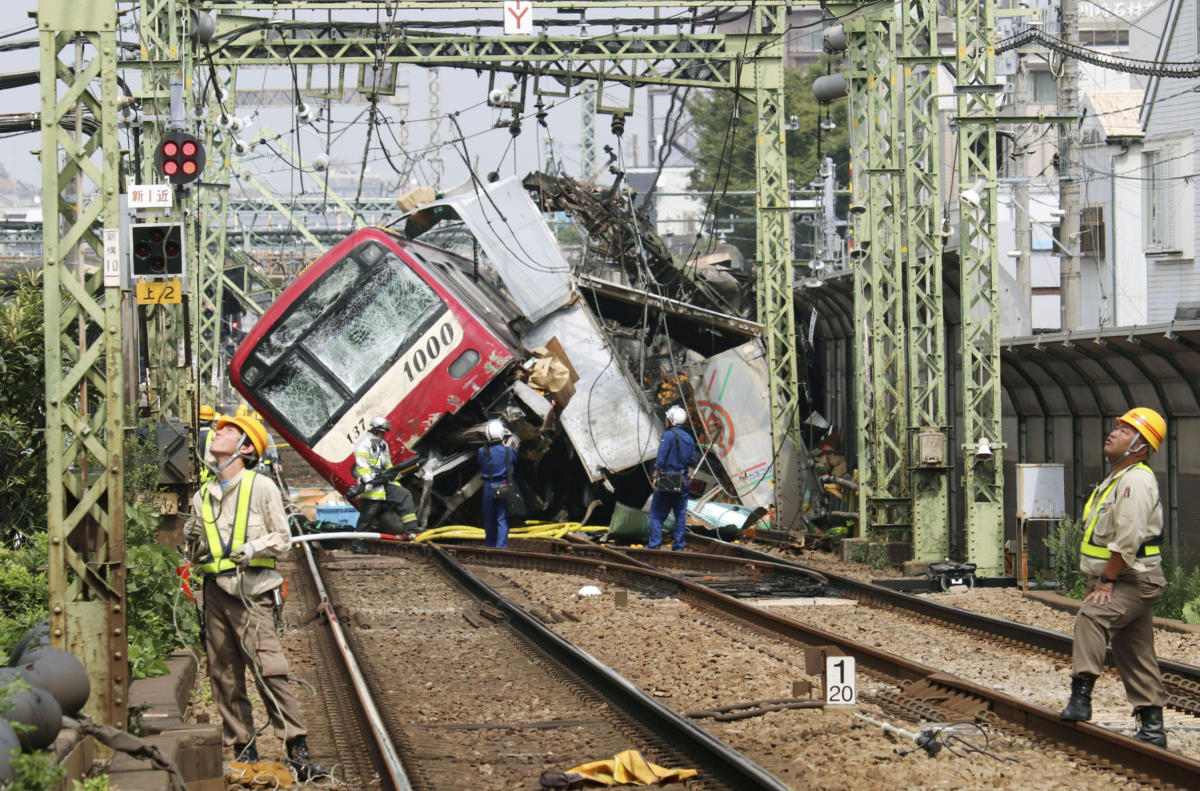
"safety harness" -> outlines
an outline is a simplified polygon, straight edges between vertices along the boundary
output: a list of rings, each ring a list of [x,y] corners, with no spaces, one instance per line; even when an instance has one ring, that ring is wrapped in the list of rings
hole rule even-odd
[[[1117,477],[1097,498],[1098,487],[1093,492],[1085,506],[1083,518],[1085,529],[1081,544],[1081,554],[1091,557],[1106,560],[1112,556],[1112,551],[1106,546],[1095,544],[1092,540],[1094,530],[1102,506],[1124,476]],[[1156,536],[1148,539],[1138,548],[1137,557],[1143,557],[1161,554],[1162,531]],[[1142,469],[1153,475],[1153,471],[1145,463],[1138,463],[1125,470]]]
[[[253,470],[245,470],[240,481],[233,526],[228,543],[222,542],[216,523],[208,487],[204,487],[201,514],[212,560],[201,564],[200,569],[207,574],[232,574],[239,566],[228,557],[238,548],[245,543],[250,509],[251,496],[256,474]],[[275,559],[270,557],[253,557],[248,564],[252,567],[275,569]]]

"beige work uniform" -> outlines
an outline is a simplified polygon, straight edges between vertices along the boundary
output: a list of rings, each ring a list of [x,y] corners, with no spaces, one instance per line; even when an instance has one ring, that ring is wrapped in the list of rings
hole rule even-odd
[[[1135,706],[1164,706],[1165,693],[1153,643],[1153,609],[1165,586],[1160,555],[1137,556],[1138,549],[1148,540],[1161,535],[1163,520],[1158,482],[1149,470],[1131,467],[1108,476],[1096,489],[1102,493],[1116,480],[1116,485],[1101,504],[1091,541],[1123,556],[1126,566],[1114,583],[1111,601],[1103,605],[1086,601],[1078,613],[1074,632],[1073,675],[1087,674],[1098,676],[1102,673],[1107,642],[1111,642],[1114,658],[1129,701]],[[1089,575],[1088,592],[1092,590],[1107,563],[1106,559],[1081,555],[1080,570]]]
[[[237,572],[205,576],[203,591],[207,661],[213,696],[223,723],[223,744],[246,744],[254,739],[253,712],[244,681],[248,665],[277,736],[285,742],[306,734],[298,702],[287,684],[289,668],[273,624],[273,592],[284,580],[276,570],[268,568],[239,567]],[[290,536],[279,490],[267,475],[256,475],[251,493],[245,543],[253,545],[255,558],[280,557],[290,549]],[[219,479],[207,482],[215,523],[222,542],[230,541],[243,472],[234,476],[222,492]],[[192,563],[208,560],[208,545],[203,541],[193,550]],[[193,498],[193,514],[202,514],[203,488]]]

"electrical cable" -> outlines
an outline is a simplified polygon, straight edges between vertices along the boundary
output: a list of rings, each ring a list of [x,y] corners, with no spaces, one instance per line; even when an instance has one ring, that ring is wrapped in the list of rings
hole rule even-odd
[[[1200,77],[1200,62],[1152,61],[1105,53],[1066,41],[1039,28],[1019,27],[1013,34],[997,43],[994,51],[998,54],[1034,43],[1038,43],[1060,55],[1091,63],[1106,69],[1140,75],[1182,79]]]

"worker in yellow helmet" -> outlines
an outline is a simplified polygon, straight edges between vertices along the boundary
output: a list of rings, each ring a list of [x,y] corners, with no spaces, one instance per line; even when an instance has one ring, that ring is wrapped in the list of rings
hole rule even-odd
[[[1166,584],[1162,568],[1163,517],[1158,483],[1153,471],[1146,463],[1152,453],[1158,450],[1167,432],[1164,418],[1152,409],[1137,406],[1120,417],[1104,442],[1103,453],[1112,471],[1095,489],[1084,507],[1080,568],[1089,578],[1087,595],[1078,613],[1074,633],[1071,696],[1060,716],[1065,721],[1086,721],[1091,719],[1091,694],[1096,679],[1103,670],[1107,645],[1111,641],[1114,659],[1139,726],[1133,738],[1161,747],[1167,746],[1162,710],[1166,695],[1153,644],[1153,609]]]
[[[242,403],[237,408],[235,415],[237,417],[249,417],[251,414],[251,410],[248,404]]]
[[[267,447],[267,434],[261,423],[245,415],[219,418],[209,451],[215,462],[215,475],[193,497],[192,516],[185,529],[189,557],[204,573],[205,642],[213,697],[222,721],[223,743],[234,748],[233,760],[258,762],[252,711],[245,685],[245,668],[251,667],[277,736],[286,746],[286,762],[302,783],[328,772],[310,758],[300,707],[288,683],[289,668],[273,624],[273,609],[281,604],[276,594],[284,580],[275,569],[276,559],[289,551],[291,539],[279,489],[269,476],[258,474],[254,468]]]

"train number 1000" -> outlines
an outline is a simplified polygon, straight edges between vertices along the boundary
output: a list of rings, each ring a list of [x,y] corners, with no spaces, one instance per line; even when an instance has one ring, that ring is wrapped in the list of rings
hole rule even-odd
[[[403,370],[410,382],[419,379],[426,370],[432,367],[439,357],[452,347],[457,339],[456,325],[449,321],[445,321],[429,332],[407,353],[403,365]]]

